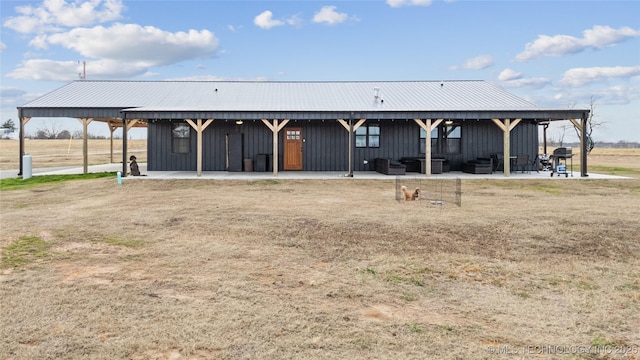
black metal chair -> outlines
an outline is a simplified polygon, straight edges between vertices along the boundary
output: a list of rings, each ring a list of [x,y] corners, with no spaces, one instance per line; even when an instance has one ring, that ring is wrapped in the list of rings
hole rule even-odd
[[[492,159],[493,167],[493,172],[500,171],[504,171],[504,158],[502,154],[490,154],[490,158]]]
[[[538,174],[539,172],[539,168],[540,168],[539,164],[540,160],[540,156],[538,153],[535,158],[531,161],[528,163],[529,170],[535,170]]]
[[[517,171],[519,168],[523,174],[525,170],[526,170],[530,163],[529,160],[529,156],[527,155],[519,154],[521,155],[517,155],[515,165],[514,172],[518,172]]]

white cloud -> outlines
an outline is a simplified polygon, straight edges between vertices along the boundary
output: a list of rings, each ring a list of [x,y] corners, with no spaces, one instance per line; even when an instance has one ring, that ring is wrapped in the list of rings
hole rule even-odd
[[[47,49],[48,47],[47,39],[47,35],[39,35],[30,40],[29,45],[35,48],[40,49]]]
[[[592,97],[598,105],[625,105],[640,99],[640,86],[633,86],[618,85],[594,90],[585,88],[572,88],[563,92],[557,93],[554,97],[555,100],[567,103],[577,103],[575,102],[588,103]]]
[[[502,71],[498,76],[498,81],[499,79],[501,85],[508,88],[519,88],[524,87],[538,89],[542,88],[552,83],[550,79],[542,77],[534,78],[524,78],[522,74],[511,69],[507,68]]]
[[[312,21],[315,23],[324,23],[332,25],[344,22],[348,19],[348,15],[345,13],[338,13],[336,10],[336,6],[324,6],[317,12],[315,14]]]
[[[629,78],[633,76],[640,75],[640,65],[636,66],[626,67],[619,66],[615,67],[603,67],[581,68],[574,68],[566,71],[563,76],[560,82],[562,84],[576,87],[593,82],[604,81],[613,78]]]
[[[0,52],[4,52],[2,51],[6,50],[6,44],[5,46],[4,42],[0,42]]]
[[[431,0],[387,0],[386,2],[389,6],[393,7],[412,6],[430,6],[432,2]]]
[[[6,109],[12,109],[12,111],[16,109],[16,107],[25,103],[34,98],[35,96],[27,94],[24,90],[13,87],[0,86],[0,105],[3,110],[3,115]],[[2,121],[6,120],[4,117]]]
[[[94,79],[127,78],[148,73],[151,67],[172,64],[191,59],[214,57],[218,47],[218,41],[212,32],[207,30],[170,33],[154,27],[143,27],[133,24],[116,24],[108,28],[100,26],[92,28],[77,28],[68,32],[37,37],[37,43],[47,45],[57,45],[76,51],[82,58],[95,60],[87,60],[87,78]],[[59,61],[44,59],[30,59],[23,62],[6,76],[17,79],[66,81],[78,79],[78,65],[76,61]]]
[[[502,71],[498,76],[498,80],[501,81],[507,81],[519,79],[522,77],[522,74],[511,69],[507,68]]]
[[[481,55],[476,57],[466,60],[464,64],[463,63],[463,68],[468,69],[477,70],[484,69],[493,65],[495,60],[489,55]]]
[[[30,5],[16,7],[15,9],[19,16],[11,17],[4,22],[4,26],[25,34],[62,31],[62,29],[71,27],[84,26],[120,19],[124,7],[121,0],[97,0],[79,1],[53,0],[45,0],[39,5],[34,7]]]
[[[107,28],[100,26],[92,28],[77,28],[67,32],[50,35],[46,37],[46,43],[53,45],[59,45],[65,48],[74,50],[86,58],[99,58],[134,63],[138,66],[155,66],[176,63],[188,59],[213,57],[218,47],[218,41],[214,34],[207,30],[180,32],[171,33],[152,26],[143,27],[136,24],[115,24]]]
[[[536,78],[520,78],[501,82],[502,86],[509,88],[519,88],[524,87],[536,89],[540,89],[552,83],[551,79],[546,78],[542,77]]]
[[[14,87],[0,86],[0,97],[5,98],[6,98],[13,97],[11,98],[19,97],[25,94],[25,91]]]
[[[286,20],[286,23],[289,25],[296,27],[301,27],[303,22],[303,21],[300,15],[299,14],[295,14]]]
[[[640,36],[640,31],[627,27],[623,27],[618,29],[614,29],[608,26],[596,26],[591,29],[585,30],[581,39],[570,35],[554,35],[556,36],[541,35],[534,41],[526,44],[524,51],[516,55],[516,61],[524,62],[538,57],[545,56],[559,57],[568,54],[577,53],[589,48],[594,48],[599,49],[608,46],[613,46],[629,38]]]
[[[43,59],[33,59],[25,61],[17,68],[5,76],[16,79],[33,80],[73,81],[78,79],[78,65],[76,61],[58,61]]]
[[[76,61],[58,61],[46,59],[31,59],[23,62],[14,70],[6,76],[16,79],[31,80],[60,81],[67,82],[79,79],[82,72],[82,66]],[[87,79],[101,79],[126,78],[145,74],[150,66],[145,62],[126,62],[111,60],[86,61],[86,71]]]
[[[273,14],[270,10],[266,10],[254,18],[254,24],[264,29],[270,29],[277,26],[281,26],[285,24],[283,21],[273,19]]]

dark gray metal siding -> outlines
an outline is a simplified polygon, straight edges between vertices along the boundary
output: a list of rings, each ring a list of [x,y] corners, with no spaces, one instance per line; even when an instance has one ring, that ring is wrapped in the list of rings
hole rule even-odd
[[[150,121],[148,128],[148,138],[147,142],[148,152],[147,156],[148,160],[148,171],[187,171],[196,170],[197,162],[196,152],[197,150],[197,134],[192,128],[190,134],[190,152],[187,154],[174,154],[172,151],[172,124],[176,121],[158,121],[156,122]]]
[[[489,119],[477,121],[464,121],[462,124],[462,154],[459,156],[453,156],[450,158],[452,169],[460,169],[463,162],[474,159],[478,157],[488,157],[492,154],[500,153],[504,153],[504,139],[502,130]],[[520,154],[528,154],[531,160],[536,157],[538,149],[538,127],[533,121],[523,120],[510,132],[510,154],[513,156]]]
[[[288,123],[287,127],[301,127],[304,141],[303,146],[303,169],[307,171],[348,171],[348,133],[344,127],[335,120],[330,121],[292,121]],[[283,143],[280,139],[280,148],[279,153],[283,155]]]
[[[303,171],[348,171],[348,133],[344,127],[335,120],[291,120],[279,134],[279,169],[282,170],[282,158],[284,150],[283,136],[285,128],[294,127],[302,128],[303,142]],[[214,120],[203,133],[203,171],[226,171],[226,134],[240,131],[243,135],[243,157],[255,159],[257,154],[273,154],[272,132],[260,121],[246,121],[241,125],[236,125],[234,121]],[[411,119],[395,120],[381,119],[383,120],[369,120],[361,126],[376,124],[380,127],[380,148],[354,148],[354,171],[372,170],[375,157],[397,159],[404,157],[424,156],[419,150],[420,127]],[[148,144],[148,170],[153,171],[195,171],[197,167],[197,133],[191,128],[191,152],[187,154],[172,154],[171,149],[171,121],[165,120],[149,121]],[[460,170],[462,162],[479,157],[489,157],[490,153],[503,153],[503,132],[490,120],[469,120],[461,122],[461,154],[431,154],[445,156],[450,162],[452,170]],[[538,128],[535,122],[524,120],[511,131],[511,155],[528,154],[532,160],[538,152]]]
[[[271,154],[273,145],[272,136],[272,132],[260,121],[246,121],[241,125],[235,124],[235,121],[215,120],[206,128],[203,134],[203,171],[222,171],[226,170],[226,135],[232,133],[242,133],[242,148],[243,158],[248,158],[255,159],[256,154]]]

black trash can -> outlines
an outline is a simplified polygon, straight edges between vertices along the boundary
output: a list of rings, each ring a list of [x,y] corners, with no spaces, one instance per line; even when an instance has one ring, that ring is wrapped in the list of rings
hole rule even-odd
[[[267,170],[267,154],[257,154],[254,166],[256,172],[266,172]]]
[[[253,159],[248,158],[250,159],[244,159],[244,171],[247,172],[253,172]]]
[[[267,171],[272,172],[273,170],[273,154],[267,154],[267,161],[266,168],[267,166]]]

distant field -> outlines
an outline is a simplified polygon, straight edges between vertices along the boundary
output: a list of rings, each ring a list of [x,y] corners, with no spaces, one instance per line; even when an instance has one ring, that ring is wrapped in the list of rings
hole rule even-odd
[[[79,166],[83,165],[82,140],[25,140],[25,151],[31,154],[34,168],[64,166]],[[589,156],[588,165],[591,171],[637,177],[640,178],[640,149],[595,148]],[[19,145],[17,140],[0,140],[0,170],[18,169],[19,165]],[[110,140],[89,140],[89,161],[90,165],[110,163]],[[145,162],[147,157],[146,146],[146,140],[128,140],[128,154],[135,154],[139,162]],[[114,162],[121,162],[122,156],[122,140],[114,140]],[[576,154],[573,160],[574,166],[574,171],[579,171],[580,155]]]
[[[32,156],[32,163],[34,168],[54,167],[63,166],[83,166],[83,141],[78,139],[72,140],[25,140],[25,152]],[[18,140],[0,140],[0,170],[19,169],[19,144]],[[89,152],[88,159],[90,165],[110,163],[111,158],[110,145],[110,140],[88,140],[88,147]],[[146,144],[146,140],[128,140],[128,153],[136,155],[138,162],[145,162],[147,157]],[[114,140],[114,144],[113,161],[117,163],[122,162],[122,140]]]

